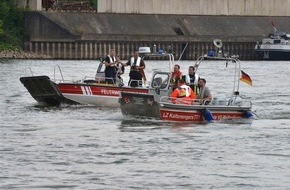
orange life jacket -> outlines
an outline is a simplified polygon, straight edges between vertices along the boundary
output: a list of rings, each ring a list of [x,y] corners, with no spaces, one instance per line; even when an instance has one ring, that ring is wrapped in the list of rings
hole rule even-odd
[[[183,85],[179,87],[174,90],[171,96],[172,100],[173,103],[180,104],[185,104],[190,105],[195,98],[195,94],[190,87],[186,85]]]

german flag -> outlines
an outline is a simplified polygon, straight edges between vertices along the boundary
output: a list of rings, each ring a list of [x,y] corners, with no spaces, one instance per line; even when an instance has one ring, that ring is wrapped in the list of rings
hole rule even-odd
[[[252,85],[252,81],[249,75],[245,73],[245,72],[241,70],[241,76],[240,80],[250,85],[251,87]]]

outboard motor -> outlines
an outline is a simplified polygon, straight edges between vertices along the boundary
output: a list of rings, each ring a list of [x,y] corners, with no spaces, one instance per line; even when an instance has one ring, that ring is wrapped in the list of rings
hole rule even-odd
[[[244,113],[244,117],[248,119],[252,119],[254,117],[251,111],[245,111]]]
[[[206,121],[210,122],[214,122],[214,118],[212,114],[208,109],[204,109],[203,112],[203,116]]]

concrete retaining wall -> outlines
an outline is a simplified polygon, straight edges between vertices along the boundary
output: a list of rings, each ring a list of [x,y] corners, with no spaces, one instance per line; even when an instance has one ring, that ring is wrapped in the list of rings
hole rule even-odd
[[[98,0],[98,13],[108,13],[151,14],[167,14],[190,15],[228,15],[251,16],[290,16],[290,0]],[[13,0],[16,1],[19,7],[26,8],[27,6],[33,11],[42,11],[42,0]]]
[[[199,56],[205,54],[214,49],[212,41],[217,38],[222,40],[224,44],[224,52],[231,54],[240,55],[240,59],[256,59],[254,52],[255,43],[269,34],[272,30],[268,17],[215,16],[168,15],[125,14],[112,14],[78,13],[43,12],[29,12],[26,16],[26,29],[28,37],[25,47],[26,50],[48,55],[60,59],[94,59],[105,56],[111,48],[115,48],[117,53],[122,59],[126,59],[131,56],[134,50],[141,46],[149,46],[153,47],[154,44],[163,49],[174,54],[176,59],[178,59],[187,42],[189,44],[182,59],[195,59]],[[273,19],[279,31],[290,32],[290,17],[275,17]]]
[[[153,14],[173,14],[196,15],[229,15],[252,16],[290,16],[290,0],[98,0],[98,13],[124,13]]]
[[[272,29],[269,17],[259,17],[223,16],[203,16],[181,15],[155,15],[133,14],[106,14],[84,13],[39,12],[31,12],[27,14],[26,25],[30,35],[30,40],[42,40],[47,38],[49,40],[71,38],[68,34],[72,35],[76,38],[83,40],[109,40],[146,41],[150,40],[155,41],[212,41],[213,38],[221,38],[225,41],[256,41],[270,33]],[[290,32],[290,17],[276,17],[271,19],[275,22],[278,31]]]

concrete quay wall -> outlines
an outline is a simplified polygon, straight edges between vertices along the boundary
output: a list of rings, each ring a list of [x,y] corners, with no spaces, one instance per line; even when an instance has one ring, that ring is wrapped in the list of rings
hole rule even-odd
[[[133,14],[131,13],[144,14],[168,14],[191,15],[221,15],[254,16],[290,16],[290,0],[98,0],[98,13],[126,13]]]
[[[214,15],[247,16],[290,16],[290,0],[98,0],[97,5],[98,8],[97,13],[117,13],[140,14],[163,14],[186,15]],[[28,7],[32,11],[40,11],[43,9],[42,4],[42,0],[10,0],[15,2],[19,7],[24,8]]]
[[[50,12],[29,12],[26,16],[26,22],[27,40],[25,43],[25,50],[49,55],[57,59],[95,59],[107,55],[110,49],[114,48],[121,59],[126,59],[130,57],[134,50],[141,46],[148,46],[152,47],[156,45],[157,49],[161,48],[166,51],[174,54],[177,60],[187,43],[187,47],[183,55],[182,59],[195,59],[201,55],[205,54],[214,49],[213,42],[214,39],[220,39],[224,42],[223,51],[231,55],[239,55],[241,59],[252,60],[257,59],[254,53],[254,47],[256,43],[273,31],[268,17],[216,16],[169,15],[124,14],[72,13]],[[278,30],[287,32],[290,31],[290,17],[274,17],[272,20],[274,21]]]
[[[156,44],[157,50],[162,49],[169,53],[173,53],[175,58],[178,59],[182,53],[182,60],[196,60],[199,56],[210,53],[208,51],[215,51],[216,49],[213,44],[208,42],[185,43],[176,43],[162,42],[158,43],[126,42],[113,42],[115,43],[99,42],[50,42],[26,42],[25,47],[26,51],[33,52],[51,57],[55,59],[81,59],[90,60],[99,59],[100,57],[104,57],[108,54],[110,49],[115,49],[117,55],[119,55],[122,60],[128,59],[132,56],[134,51],[140,47],[149,46],[152,50],[154,45]],[[245,60],[254,60],[258,59],[253,50],[255,43],[246,42],[242,43],[224,43],[222,50],[229,55],[239,55],[240,59]],[[186,48],[183,55],[182,52],[186,46]]]

